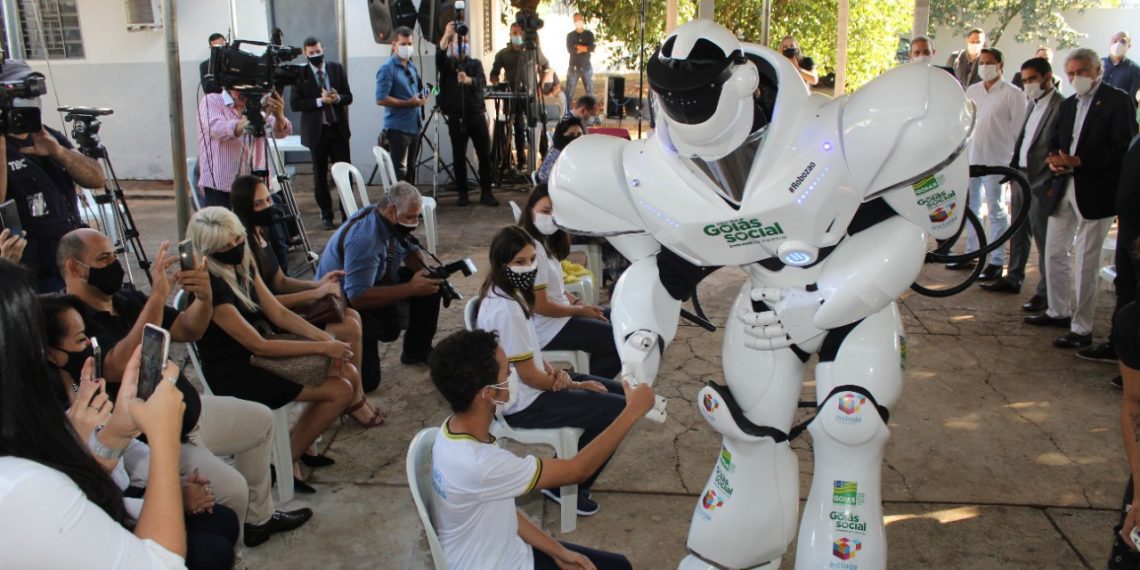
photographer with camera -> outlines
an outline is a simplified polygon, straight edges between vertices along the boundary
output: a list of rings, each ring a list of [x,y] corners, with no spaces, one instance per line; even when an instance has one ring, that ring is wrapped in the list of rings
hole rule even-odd
[[[401,362],[409,365],[426,363],[436,330],[445,279],[432,278],[431,264],[410,234],[418,227],[422,201],[421,193],[409,183],[399,181],[389,189],[378,205],[361,209],[333,234],[321,256],[316,278],[337,271],[344,271],[344,290],[351,307],[360,312],[363,319],[363,359],[361,370],[364,391],[371,392],[378,387],[380,376],[378,341],[393,342],[401,335],[398,304],[407,302],[408,315]]]
[[[469,38],[465,32],[457,34],[455,23],[448,23],[436,55],[436,61],[440,84],[439,105],[447,120],[452,148],[453,166],[458,196],[457,206],[467,206],[470,202],[468,197],[466,153],[468,140],[473,144],[478,161],[481,190],[480,203],[490,206],[499,206],[491,190],[491,172],[490,139],[483,96],[486,85],[485,73],[480,60],[470,57]]]
[[[427,103],[427,94],[419,71],[411,60],[414,51],[413,30],[401,25],[394,31],[391,58],[377,71],[375,96],[377,105],[384,107],[384,118],[380,144],[384,147],[386,141],[399,181],[409,181],[413,175],[417,152],[413,147],[421,126],[422,108]]]
[[[48,127],[41,127],[36,133],[8,133],[0,139],[0,151],[5,157],[4,176],[0,176],[0,203],[14,199],[27,242],[20,263],[34,271],[38,292],[58,292],[65,286],[55,262],[60,239],[69,232],[83,226],[79,214],[76,185],[97,190],[106,184],[103,169],[98,161],[77,151],[64,134]],[[33,71],[22,61],[10,60],[4,63],[3,81],[20,82],[36,76],[41,82],[43,76]],[[10,103],[15,107],[40,107],[40,99],[15,99]]]
[[[790,61],[799,73],[801,77],[808,87],[818,84],[819,80],[819,76],[812,58],[804,56],[801,51],[798,43],[793,36],[789,35],[781,39],[780,44],[780,51],[782,55]]]
[[[541,87],[547,92],[553,91],[554,73],[541,49],[536,44],[537,30],[528,34],[521,24],[517,21],[510,26],[510,44],[496,53],[490,74],[491,81],[497,83],[503,73],[510,90],[521,98],[512,100],[510,106],[510,114],[513,118],[517,165],[527,164],[526,151],[529,138],[527,109],[534,103],[537,73],[542,73]]]
[[[251,122],[246,112],[246,105],[252,102],[249,98],[262,97],[257,92],[247,94],[235,89],[227,89],[220,93],[205,95],[198,107],[200,186],[208,206],[219,206],[230,209],[230,190],[235,179],[240,175],[267,169],[266,147],[263,141],[247,132]],[[284,113],[284,101],[281,95],[271,90],[262,104],[265,123],[274,138],[282,139],[292,134],[292,125]]]

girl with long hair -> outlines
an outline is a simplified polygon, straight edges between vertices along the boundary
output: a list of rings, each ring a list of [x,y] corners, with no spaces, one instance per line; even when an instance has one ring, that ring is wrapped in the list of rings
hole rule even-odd
[[[332,271],[317,281],[302,280],[289,277],[277,262],[268,239],[269,228],[273,222],[273,204],[269,190],[261,178],[249,174],[236,178],[230,192],[232,209],[246,230],[246,240],[254,254],[255,264],[266,285],[282,305],[291,310],[296,310],[331,295],[342,298],[344,294],[341,284],[344,271]],[[351,345],[354,356],[351,362],[358,372],[362,370],[362,322],[360,314],[352,308],[346,308],[344,321],[337,323],[328,323],[323,326],[324,330]],[[354,404],[345,412],[362,426],[368,428],[383,424],[384,414],[372,407],[366,398],[359,376],[350,377],[354,385]]]
[[[523,428],[550,428],[573,427],[584,429],[579,441],[579,448],[584,447],[605,429],[621,412],[626,404],[621,384],[614,380],[557,370],[543,358],[532,319],[533,285],[538,270],[534,240],[518,226],[509,226],[499,231],[493,238],[489,253],[490,269],[481,289],[475,316],[476,328],[495,332],[520,380],[516,397],[502,409],[503,418],[511,426]],[[597,512],[598,506],[590,497],[589,490],[604,466],[579,486],[576,509],[579,515],[588,516]],[[561,503],[563,499],[556,491],[543,490],[544,496]]]
[[[205,259],[212,286],[214,309],[211,323],[198,345],[203,358],[203,371],[214,393],[258,402],[275,409],[295,400],[309,403],[292,431],[291,444],[296,490],[310,493],[316,491],[300,479],[299,460],[316,440],[352,403],[354,388],[348,376],[357,373],[351,363],[354,354],[350,345],[313,326],[281,304],[268,289],[258,272],[246,236],[246,231],[235,214],[221,207],[209,207],[197,212],[191,221],[187,233],[200,259]],[[250,360],[253,355],[271,358],[316,355],[328,356],[335,363],[322,383],[316,386],[303,386],[251,365]],[[255,326],[263,323],[285,332],[297,335],[305,340],[277,340],[263,337]]]
[[[608,310],[585,302],[566,291],[561,261],[568,257],[570,249],[570,236],[554,224],[552,204],[547,186],[541,183],[531,192],[518,224],[534,239],[538,264],[533,305],[535,327],[539,342],[545,350],[580,350],[590,354],[590,374],[612,379],[620,372],[621,364],[608,315]]]

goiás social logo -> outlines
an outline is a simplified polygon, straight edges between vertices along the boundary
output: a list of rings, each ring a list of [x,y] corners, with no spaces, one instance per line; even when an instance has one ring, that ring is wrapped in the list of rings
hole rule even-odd
[[[833,480],[833,495],[832,502],[834,505],[853,506],[861,506],[864,502],[864,495],[858,491],[858,483],[855,481]]]
[[[859,534],[865,534],[867,529],[867,523],[861,520],[860,516],[851,512],[845,511],[831,511],[829,515],[830,520],[833,521],[833,528],[837,531]]]
[[[930,220],[936,229],[950,220],[958,207],[956,194],[945,187],[946,178],[944,174],[930,176],[912,185],[918,204],[926,206]]]
[[[703,229],[704,234],[711,237],[718,237],[728,244],[733,247],[783,239],[786,233],[779,223],[766,224],[758,218],[752,218],[743,218],[706,225]]]

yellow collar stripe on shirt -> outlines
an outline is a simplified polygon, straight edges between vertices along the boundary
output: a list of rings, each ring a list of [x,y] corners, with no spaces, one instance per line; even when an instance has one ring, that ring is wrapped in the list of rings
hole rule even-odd
[[[534,352],[529,352],[522,355],[510,356],[508,359],[510,363],[516,363],[521,362],[532,359],[534,356]]]

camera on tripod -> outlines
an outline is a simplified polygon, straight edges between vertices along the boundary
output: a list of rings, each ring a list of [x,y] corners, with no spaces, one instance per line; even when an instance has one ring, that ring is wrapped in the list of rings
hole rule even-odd
[[[15,99],[35,99],[46,93],[46,82],[42,74],[34,72],[14,81],[0,81],[0,135],[13,134],[22,134],[38,132],[42,129],[41,112],[38,107],[17,107],[13,104]],[[0,73],[2,73],[6,56],[0,50]]]
[[[516,22],[523,31],[525,49],[532,50],[537,49],[538,37],[538,31],[544,27],[545,22],[537,14],[537,8],[538,2],[534,0],[511,0],[511,5],[519,9],[516,15]]]
[[[468,36],[469,32],[469,28],[465,21],[465,6],[466,2],[463,0],[456,0],[454,4],[454,8],[456,12],[456,17],[454,23],[454,28],[458,36],[464,38]]]
[[[477,272],[476,264],[468,257],[450,263],[427,269],[427,277],[442,280],[439,289],[442,300],[443,307],[448,308],[453,300],[462,300],[462,297],[447,280],[449,277],[457,272],[462,272],[464,277],[468,277]]]
[[[207,77],[211,76],[221,87],[251,94],[264,94],[270,92],[276,86],[292,85],[299,81],[304,72],[304,65],[285,63],[299,57],[304,51],[300,48],[264,42],[237,39],[234,43],[212,47],[209,66],[210,72]],[[240,49],[244,45],[265,47],[264,51],[259,55]]]
[[[57,108],[58,112],[65,113],[64,122],[74,122],[71,135],[80,150],[84,155],[94,158],[102,158],[103,152],[99,131],[102,125],[97,117],[113,114],[114,110],[107,108],[99,108],[67,106]]]

